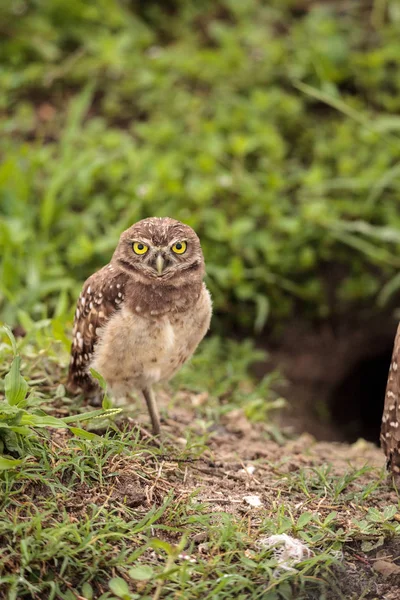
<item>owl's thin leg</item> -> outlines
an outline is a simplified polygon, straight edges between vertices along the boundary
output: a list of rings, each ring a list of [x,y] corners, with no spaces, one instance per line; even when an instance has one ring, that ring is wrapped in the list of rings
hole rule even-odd
[[[147,406],[151,420],[152,424],[153,432],[154,435],[160,435],[160,419],[155,397],[153,389],[149,387],[142,390]]]

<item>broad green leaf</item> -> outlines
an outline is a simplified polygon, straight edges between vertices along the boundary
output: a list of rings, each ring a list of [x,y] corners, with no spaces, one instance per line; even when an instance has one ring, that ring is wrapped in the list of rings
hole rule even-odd
[[[106,393],[102,401],[102,407],[104,411],[112,409],[113,405],[112,401],[111,400],[108,396]]]
[[[332,512],[328,514],[328,515],[325,519],[323,525],[324,523],[324,526],[328,525],[330,523],[335,519],[337,515],[337,511],[332,511]]]
[[[0,421],[0,431],[3,429],[7,429],[24,436],[35,435],[35,432],[28,427],[24,426],[10,425],[6,423]]]
[[[75,435],[83,439],[90,440],[102,439],[97,434],[90,432],[87,431],[81,428],[73,427],[69,427],[70,431]]]
[[[374,507],[370,507],[368,511],[367,516],[370,521],[377,522],[381,522],[385,519],[383,515],[378,509]]]
[[[105,380],[102,376],[102,375],[92,368],[91,367],[90,372],[91,376],[98,382],[101,388],[105,391],[107,390],[107,384]]]
[[[17,405],[24,400],[27,394],[28,390],[28,385],[24,378],[20,374],[20,356],[15,356],[11,366],[10,372],[5,376],[5,393],[7,401],[12,405]]]
[[[301,514],[297,522],[297,526],[298,528],[302,528],[306,525],[314,518],[314,514],[310,512],[305,512]]]
[[[110,590],[120,598],[125,599],[125,598],[130,599],[130,591],[128,586],[125,580],[119,577],[115,577],[109,581],[109,586]]]
[[[11,343],[13,352],[15,357],[17,354],[17,350],[16,341],[14,336],[11,330],[7,325],[3,325],[3,327],[2,328],[8,337]]]
[[[175,550],[174,546],[163,540],[157,539],[159,538],[155,538],[150,541],[150,546],[155,549],[159,549],[163,550],[170,556],[172,556],[176,554],[176,550]]]
[[[30,414],[26,413],[21,418],[21,425],[29,425],[40,428],[43,427],[66,428],[67,426],[64,420],[48,415],[42,415]]]
[[[151,579],[153,577],[154,573],[153,569],[149,566],[143,565],[135,567],[134,567],[130,569],[128,573],[130,578],[134,579],[135,580],[143,581]]]
[[[394,505],[390,505],[386,507],[385,508],[383,512],[383,516],[385,520],[392,520],[398,511],[397,512],[397,507]]]
[[[85,599],[86,600],[92,600],[93,598],[93,589],[91,585],[87,582],[85,582],[82,586],[82,595]]]
[[[0,470],[6,470],[15,468],[24,462],[22,461],[24,460],[14,459],[10,459],[0,456]]]
[[[361,543],[361,548],[363,552],[368,552],[377,548],[383,545],[385,541],[385,537],[384,536],[380,536],[376,539],[370,540],[363,540]]]

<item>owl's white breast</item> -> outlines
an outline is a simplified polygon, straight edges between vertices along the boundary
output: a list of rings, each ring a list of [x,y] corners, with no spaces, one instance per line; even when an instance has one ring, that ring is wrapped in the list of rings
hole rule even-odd
[[[192,354],[208,329],[211,316],[211,300],[208,292],[204,285],[203,291],[196,305],[189,311],[151,318],[132,313],[128,308],[124,307],[112,316],[107,324],[101,331],[91,366],[105,378],[114,397],[123,397],[135,389],[143,389],[157,382],[170,379],[182,365]]]
[[[175,340],[175,332],[174,327],[173,327],[169,318],[165,317],[165,321],[162,324],[161,331],[162,329],[162,336],[164,340],[164,346],[165,350],[166,350],[173,347]],[[176,332],[179,333],[179,331]]]

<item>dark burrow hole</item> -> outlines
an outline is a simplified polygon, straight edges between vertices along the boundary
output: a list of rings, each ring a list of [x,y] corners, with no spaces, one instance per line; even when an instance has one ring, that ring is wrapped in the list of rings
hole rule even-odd
[[[331,393],[329,403],[332,420],[332,424],[340,431],[346,441],[351,443],[361,438],[378,444],[385,392],[392,351],[392,346],[375,357],[361,360],[355,364],[342,380],[335,387]]]

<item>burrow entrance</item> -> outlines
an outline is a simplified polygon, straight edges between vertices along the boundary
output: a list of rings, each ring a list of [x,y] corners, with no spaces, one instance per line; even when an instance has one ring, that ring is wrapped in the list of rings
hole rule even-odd
[[[384,401],[386,385],[392,350],[391,346],[375,357],[367,358],[356,363],[332,391],[329,401],[329,407],[332,418],[332,425],[342,432],[346,440],[351,443],[361,438],[378,444]]]
[[[335,328],[327,324],[315,329],[299,324],[289,326],[279,341],[276,337],[267,348],[271,356],[268,368],[279,368],[283,373],[287,382],[280,391],[289,400],[289,410],[279,418],[280,425],[298,433],[308,432],[318,440],[339,441],[352,443],[361,438],[378,444],[387,379],[397,324],[390,316],[362,323],[343,323]]]

